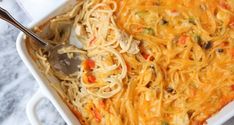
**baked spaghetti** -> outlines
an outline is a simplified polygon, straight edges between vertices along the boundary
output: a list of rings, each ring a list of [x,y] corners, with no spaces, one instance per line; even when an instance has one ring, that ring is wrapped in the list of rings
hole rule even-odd
[[[78,65],[79,71],[68,76],[58,71],[54,71],[47,60],[49,54],[32,44],[29,39],[28,45],[29,51],[34,59],[46,75],[56,77],[59,81],[50,83],[67,104],[82,124],[125,125],[200,125],[205,124],[205,121],[234,98],[234,0],[149,0],[145,1],[141,0],[78,0],[77,4],[69,13],[55,17],[45,24],[39,27],[34,30],[45,39],[54,44],[65,44],[69,41],[78,47],[63,48],[57,53],[67,53],[72,59],[73,53],[80,53],[81,65]],[[75,36],[75,38],[71,39],[71,36]]]

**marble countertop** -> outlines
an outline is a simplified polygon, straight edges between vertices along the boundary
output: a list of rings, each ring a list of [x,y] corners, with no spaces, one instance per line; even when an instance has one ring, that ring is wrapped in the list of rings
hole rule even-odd
[[[25,109],[27,103],[35,92],[37,91],[39,87],[37,83],[24,64],[17,53],[16,48],[15,42],[17,37],[20,31],[12,26],[1,20],[0,21],[0,125],[30,125],[29,121],[27,118]],[[62,125],[66,124],[56,110],[48,100],[43,100],[39,105],[37,109],[38,113],[43,125]],[[25,14],[17,4],[14,0],[0,0],[0,6],[4,8],[10,12],[18,21],[26,25],[31,21],[27,18]]]
[[[28,70],[25,66],[17,53],[15,43],[19,31],[12,26],[3,21],[0,20],[0,125],[30,125],[29,121],[27,118],[25,108],[27,103],[35,92],[39,89],[37,83]],[[42,121],[43,125],[62,125],[66,124],[56,110],[48,100],[43,100],[37,108],[40,120]],[[0,6],[4,8],[10,12],[17,20],[25,25],[27,25],[30,21],[16,3],[15,0],[0,0]],[[234,118],[233,118],[223,125],[234,125]]]

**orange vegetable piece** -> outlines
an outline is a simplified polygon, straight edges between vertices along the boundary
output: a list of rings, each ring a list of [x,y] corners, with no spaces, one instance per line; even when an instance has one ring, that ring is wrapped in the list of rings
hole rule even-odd
[[[127,67],[127,71],[130,71],[131,70],[131,66],[127,63],[129,62],[125,62]],[[117,69],[121,71],[122,70],[122,66],[119,66]]]
[[[172,13],[177,14],[179,12],[175,9],[171,10]]]
[[[231,8],[232,7],[228,4],[226,0],[222,0],[220,3],[220,5],[223,9],[230,10]]]
[[[231,50],[230,48],[230,53],[233,58],[234,56],[234,48],[232,48]]]
[[[178,44],[183,45],[189,40],[189,37],[187,35],[184,35],[180,36],[180,37],[178,41]]]
[[[142,53],[142,56],[145,57],[143,58],[147,60],[148,59],[150,55],[146,53]]]
[[[231,86],[232,91],[234,91],[234,84],[232,85]]]
[[[229,46],[227,45],[230,43],[227,42],[222,42],[220,46],[223,47]]]
[[[101,115],[98,110],[94,107],[94,108],[91,109],[91,112],[92,114],[95,118],[97,122],[101,122],[102,117],[101,116]]]
[[[229,27],[233,29],[234,29],[234,17],[232,17],[229,23]]]
[[[85,62],[85,69],[87,70],[91,70],[95,68],[95,62],[93,60],[89,59],[88,58]]]
[[[90,74],[87,76],[87,78],[89,83],[95,83],[96,81],[96,77],[94,75]]]
[[[104,108],[105,107],[105,103],[104,100],[100,100],[99,103],[100,107]]]
[[[119,70],[122,70],[122,67],[120,66],[119,65],[117,69]]]

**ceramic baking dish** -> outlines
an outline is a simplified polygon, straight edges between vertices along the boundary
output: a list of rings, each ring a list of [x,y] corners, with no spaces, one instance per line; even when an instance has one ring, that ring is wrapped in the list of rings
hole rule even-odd
[[[17,39],[17,50],[19,54],[23,61],[37,81],[40,87],[38,91],[32,98],[29,102],[26,109],[28,117],[30,121],[33,125],[41,125],[41,124],[38,119],[35,110],[35,108],[42,98],[48,98],[58,111],[62,117],[68,125],[78,125],[80,124],[78,120],[69,109],[53,88],[49,85],[48,79],[45,75],[40,72],[38,67],[34,62],[30,56],[27,50],[23,33],[20,33]],[[208,125],[220,125],[229,119],[233,116],[234,116],[234,101],[227,105],[219,112],[207,120]],[[38,21],[33,23],[30,27],[33,27],[41,24],[46,21],[50,18],[56,15],[63,13],[75,4],[76,0],[66,0],[59,5],[53,8],[51,12],[48,13],[48,14]]]

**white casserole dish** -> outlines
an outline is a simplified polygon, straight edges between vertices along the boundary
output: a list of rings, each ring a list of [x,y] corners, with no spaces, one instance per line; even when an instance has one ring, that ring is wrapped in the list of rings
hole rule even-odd
[[[25,64],[28,68],[39,84],[40,88],[38,91],[32,98],[29,102],[27,106],[27,114],[31,124],[36,125],[40,125],[40,123],[37,117],[35,112],[35,108],[41,99],[45,98],[49,99],[58,111],[62,117],[68,125],[78,125],[80,124],[78,120],[73,114],[63,101],[52,87],[50,86],[48,81],[44,74],[42,74],[37,66],[29,55],[28,51],[27,50],[23,33],[20,33],[17,39],[16,46],[17,44],[17,50],[20,56]],[[229,119],[233,116],[234,116],[234,101],[227,105],[219,112],[207,120],[208,125],[220,125]],[[67,1],[61,2],[61,4],[52,9],[52,11],[48,13],[48,14],[38,21],[33,23],[30,27],[33,27],[41,24],[46,21],[50,18],[54,16],[62,13],[72,6],[77,1],[75,0],[69,0]]]

